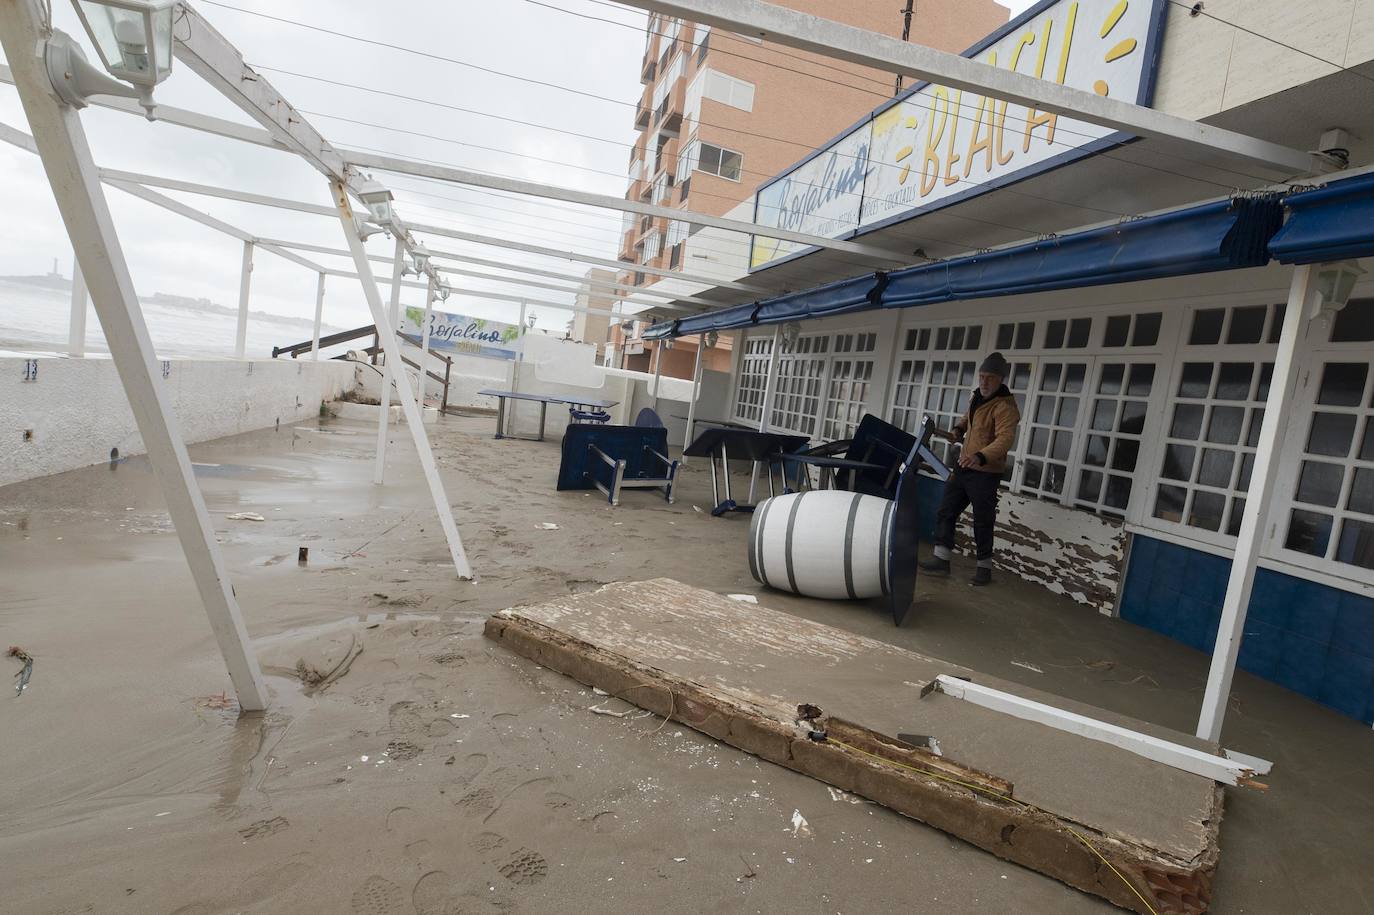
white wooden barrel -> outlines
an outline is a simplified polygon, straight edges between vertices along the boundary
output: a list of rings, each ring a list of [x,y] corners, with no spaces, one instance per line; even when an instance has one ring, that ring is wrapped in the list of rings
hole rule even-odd
[[[871,598],[888,594],[889,587],[887,563],[895,503],[879,497],[835,490],[822,490],[788,494],[764,500],[755,510],[750,527],[748,553],[752,577],[766,586],[814,597],[833,599]]]

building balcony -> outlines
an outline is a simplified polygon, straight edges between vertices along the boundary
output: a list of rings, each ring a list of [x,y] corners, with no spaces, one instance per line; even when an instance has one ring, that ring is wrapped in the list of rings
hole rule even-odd
[[[657,58],[652,54],[653,49],[651,47],[646,53],[643,59],[641,67],[641,82],[647,84],[652,84],[657,74]]]
[[[654,113],[653,123],[660,134],[666,134],[673,137],[677,137],[681,128],[685,106],[686,79],[679,79],[676,85],[670,90]]]
[[[643,129],[649,126],[653,112],[649,108],[646,103],[641,103],[636,109],[634,121],[634,126],[638,129]]]

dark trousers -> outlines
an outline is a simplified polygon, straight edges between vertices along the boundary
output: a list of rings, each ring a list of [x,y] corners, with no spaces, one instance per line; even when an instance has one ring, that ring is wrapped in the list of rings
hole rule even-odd
[[[993,553],[994,530],[999,489],[999,475],[970,469],[955,468],[947,479],[937,516],[936,543],[952,550],[954,546],[956,524],[964,509],[971,504],[973,508],[973,526],[978,560],[990,560]]]

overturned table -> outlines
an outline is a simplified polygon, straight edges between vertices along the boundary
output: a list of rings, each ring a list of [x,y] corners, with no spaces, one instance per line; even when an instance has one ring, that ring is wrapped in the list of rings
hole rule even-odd
[[[518,654],[777,764],[876,801],[991,852],[1133,911],[1196,915],[1207,910],[1218,853],[1223,790],[1212,778],[1117,744],[979,702],[977,690],[1013,706],[1040,703],[1091,719],[1097,733],[1115,727],[1136,739],[1222,766],[1236,765],[1196,738],[1043,693],[879,641],[665,579],[621,583],[495,614],[486,623],[486,635]]]
[[[520,392],[505,390],[483,389],[476,392],[480,395],[496,397],[498,402],[496,438],[520,438],[528,440],[543,441],[545,437],[545,427],[547,408],[549,404],[567,405],[572,408],[591,408],[601,410],[617,405],[620,401],[593,399],[581,399],[562,396]],[[540,404],[540,420],[539,435],[535,438],[515,435],[506,431],[506,400],[535,402]]]

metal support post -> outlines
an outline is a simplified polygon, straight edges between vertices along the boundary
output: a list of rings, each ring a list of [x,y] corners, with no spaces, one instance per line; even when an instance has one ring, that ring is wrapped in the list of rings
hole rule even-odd
[[[155,354],[77,110],[59,105],[44,65],[42,19],[39,4],[30,0],[9,0],[0,4],[0,46],[14,74],[15,84],[67,232],[81,267],[110,351],[177,534],[242,710],[257,711],[267,708],[268,692],[252,650],[206,508],[155,363]]]
[[[246,354],[246,343],[251,277],[253,269],[254,243],[250,241],[244,241],[243,248],[238,308],[235,353],[237,358],[244,358]]]
[[[325,292],[326,274],[322,272],[318,274],[317,293],[314,317],[311,353],[313,360],[319,361],[319,344],[322,322],[322,314]]]
[[[1294,270],[1244,510],[1235,549],[1196,736],[1219,742],[1230,693],[1264,533],[1269,525],[1269,509],[1274,492],[1283,435],[1291,420],[1293,396],[1299,369],[1296,353],[1307,321],[1308,306],[1314,296],[1319,265],[1301,265]]]
[[[473,577],[465,552],[422,420],[420,409],[415,400],[406,373],[398,369],[393,376],[405,418],[445,536],[458,577],[468,579]],[[340,183],[334,182],[331,187],[338,208],[342,226],[359,275],[367,302],[375,323],[379,328],[385,325],[387,319],[363,243],[356,230],[352,208],[347,192]],[[400,343],[395,333],[390,331],[381,335],[380,345],[385,353],[387,366],[401,366]],[[398,240],[396,278],[399,283],[399,271],[404,249]]]
[[[431,276],[428,281],[423,324],[421,330],[421,342],[418,362],[420,367],[417,384],[418,390],[417,398],[422,414],[425,403],[427,383],[428,357],[431,318],[436,291],[435,279]]]
[[[776,386],[778,365],[782,340],[781,325],[775,325],[764,389],[759,427],[760,433],[769,431],[770,414]]]
[[[653,389],[654,399],[654,407],[655,413],[661,413],[659,388],[661,380],[662,362],[664,345],[665,341],[661,339],[655,342],[654,353],[654,362],[655,368]]]
[[[86,283],[79,262],[74,262],[73,273],[68,352],[72,356],[84,356],[85,347],[87,307],[89,298]]]
[[[693,439],[693,435],[697,402],[703,371],[703,354],[706,338],[704,334],[698,335],[696,356],[693,374],[693,380],[688,410],[683,448],[687,447]],[[682,464],[687,464],[687,457],[684,453],[681,459]]]
[[[395,341],[399,319],[399,303],[402,277],[405,266],[405,249],[403,239],[397,235],[394,256],[389,315],[378,314],[375,318],[376,331],[373,364],[377,361],[378,355],[385,353],[380,400],[381,411],[379,416],[374,475],[374,483],[379,485],[384,482],[386,449],[388,432],[391,393],[395,377],[404,374],[400,358],[393,360],[390,354],[400,348],[387,346],[387,341]],[[366,276],[371,276],[370,265]]]

